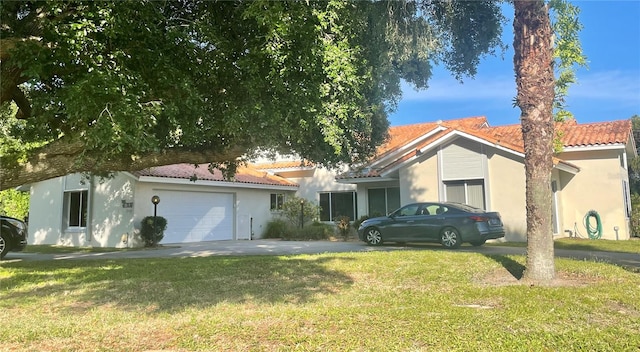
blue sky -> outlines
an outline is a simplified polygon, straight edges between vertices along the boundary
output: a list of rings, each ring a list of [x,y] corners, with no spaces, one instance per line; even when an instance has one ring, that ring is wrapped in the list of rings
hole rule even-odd
[[[578,82],[570,87],[567,102],[567,109],[572,112],[579,123],[584,123],[627,119],[636,114],[640,116],[640,0],[612,1],[583,0],[572,2],[580,8],[580,20],[584,27],[580,34],[583,51],[588,61],[588,67],[576,70]],[[503,31],[503,40],[509,47],[503,58],[491,56],[483,59],[474,78],[465,78],[463,85],[455,80],[448,71],[437,67],[426,91],[415,91],[410,85],[403,85],[403,97],[396,111],[388,116],[392,126],[473,116],[486,116],[490,125],[495,126],[519,123],[520,110],[511,106],[516,93],[513,65],[512,35],[513,7],[505,7],[508,21]]]

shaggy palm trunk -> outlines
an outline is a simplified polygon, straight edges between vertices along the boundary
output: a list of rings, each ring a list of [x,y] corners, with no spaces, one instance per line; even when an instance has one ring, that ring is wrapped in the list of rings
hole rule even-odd
[[[550,186],[551,180],[554,130],[553,115],[554,85],[552,33],[548,9],[543,1],[514,1],[515,12],[514,27],[514,65],[516,73],[517,97],[517,104],[521,110],[521,124],[524,142],[525,156],[527,229],[527,255],[524,279],[534,283],[543,284],[555,279],[555,270],[552,225],[552,194]]]

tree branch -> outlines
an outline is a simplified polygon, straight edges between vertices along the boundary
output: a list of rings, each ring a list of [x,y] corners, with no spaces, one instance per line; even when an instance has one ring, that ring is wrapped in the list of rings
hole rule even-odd
[[[234,160],[246,153],[246,149],[242,147],[234,147],[224,150],[200,150],[172,149],[140,155],[118,155],[105,160],[103,155],[82,155],[86,145],[81,142],[56,141],[31,154],[27,162],[13,167],[5,165],[0,169],[0,190],[7,189],[43,180],[67,175],[67,174],[84,172],[103,173],[122,171],[136,171],[150,167],[181,163],[187,163],[198,164]]]

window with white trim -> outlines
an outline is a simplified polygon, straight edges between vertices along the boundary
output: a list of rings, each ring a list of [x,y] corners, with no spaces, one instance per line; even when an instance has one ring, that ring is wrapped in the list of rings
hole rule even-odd
[[[64,205],[67,228],[87,228],[87,218],[88,190],[82,190],[80,191],[67,191],[64,195]]]
[[[341,216],[347,216],[352,220],[356,219],[357,214],[356,211],[356,193],[351,191],[345,192],[324,192],[319,194],[319,206],[321,207],[320,214],[320,221],[333,221]]]
[[[372,188],[368,189],[368,215],[371,217],[382,216],[386,215],[399,208],[400,208],[400,191],[399,187],[391,187],[389,188]]]
[[[477,180],[471,180],[449,181],[444,182],[445,186],[445,191],[446,201],[451,202],[455,202],[467,204],[481,209],[485,209],[485,201],[484,180],[481,179]]]
[[[285,197],[283,193],[272,193],[270,199],[270,207],[271,211],[280,211],[283,209],[283,205],[285,200]]]

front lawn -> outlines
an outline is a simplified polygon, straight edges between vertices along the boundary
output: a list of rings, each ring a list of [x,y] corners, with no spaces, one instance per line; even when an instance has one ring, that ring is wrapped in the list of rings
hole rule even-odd
[[[421,250],[288,256],[266,256],[70,261],[10,262],[0,264],[0,322],[0,350],[59,351],[140,351],[144,350],[199,351],[456,351],[637,351],[640,345],[640,275],[611,264],[557,259],[558,279],[551,287],[526,286],[514,279],[522,274],[524,256],[489,256],[466,252]]]
[[[636,253],[640,254],[640,239],[636,238],[628,240],[621,240],[617,241],[609,240],[595,240],[580,238],[560,238],[554,240],[554,248],[557,249],[576,250],[595,251],[615,252],[632,253]],[[527,246],[526,242],[492,242],[485,245],[498,246],[523,247]]]

